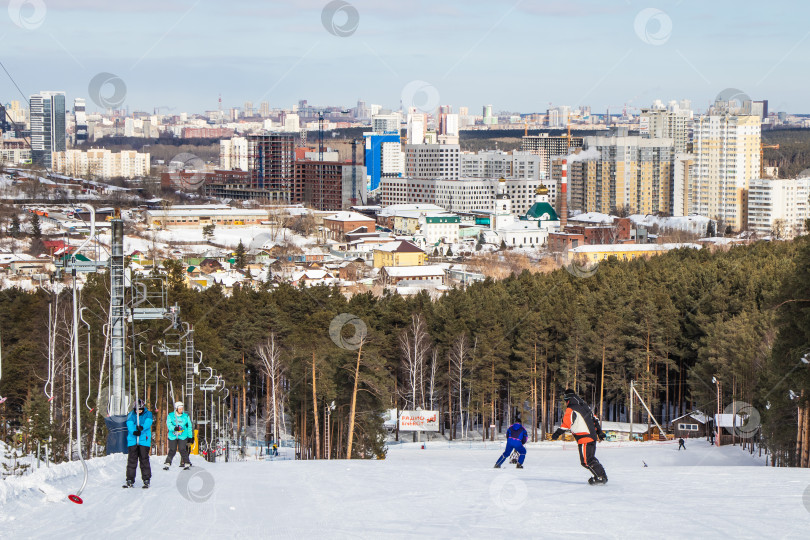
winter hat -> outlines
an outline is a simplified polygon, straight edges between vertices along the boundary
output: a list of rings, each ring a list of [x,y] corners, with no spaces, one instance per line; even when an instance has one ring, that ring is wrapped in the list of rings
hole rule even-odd
[[[181,407],[184,407],[184,405],[182,401],[177,401],[175,404],[175,409],[177,409]]]

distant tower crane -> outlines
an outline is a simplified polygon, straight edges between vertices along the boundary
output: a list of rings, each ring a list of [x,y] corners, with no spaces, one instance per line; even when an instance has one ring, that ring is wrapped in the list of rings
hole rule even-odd
[[[760,149],[760,157],[761,173],[759,177],[764,178],[765,174],[764,167],[765,169],[764,162],[764,149],[778,149],[780,148],[779,144],[773,145],[766,145],[761,142]]]

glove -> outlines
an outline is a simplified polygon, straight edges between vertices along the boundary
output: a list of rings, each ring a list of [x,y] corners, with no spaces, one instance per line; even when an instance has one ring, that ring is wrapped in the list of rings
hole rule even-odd
[[[606,434],[602,431],[600,430],[597,434],[598,437],[600,441],[604,441],[606,438]]]
[[[560,428],[556,430],[552,436],[552,440],[557,440],[564,432],[565,431],[561,428]]]
[[[141,428],[140,427],[133,431],[133,435],[136,437],[140,436],[142,432]]]
[[[175,433],[180,432],[184,429],[182,427],[178,426],[177,425],[174,429]]]

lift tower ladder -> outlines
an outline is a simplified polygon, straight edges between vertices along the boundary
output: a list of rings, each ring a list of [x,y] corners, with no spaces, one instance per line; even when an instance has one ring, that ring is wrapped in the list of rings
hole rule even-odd
[[[193,416],[194,384],[195,356],[194,345],[194,329],[188,324],[188,330],[185,337],[185,348],[186,374],[185,382],[186,402],[186,410]]]

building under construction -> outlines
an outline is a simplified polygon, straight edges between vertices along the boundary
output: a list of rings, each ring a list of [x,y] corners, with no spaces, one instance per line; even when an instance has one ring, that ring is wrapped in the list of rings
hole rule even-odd
[[[550,136],[546,133],[542,133],[538,135],[527,135],[522,137],[521,150],[540,156],[542,159],[542,166],[547,178],[551,178],[551,162],[554,157],[568,155],[572,149],[582,147],[584,142],[584,137],[554,136]]]
[[[248,169],[250,173],[250,190],[260,190],[270,202],[289,203],[294,179],[294,155],[295,147],[294,134],[288,133],[253,134],[248,136]]]

